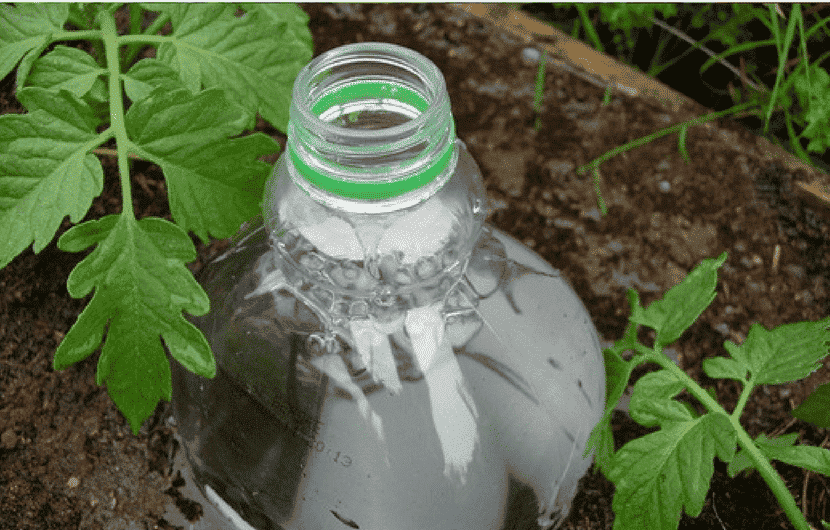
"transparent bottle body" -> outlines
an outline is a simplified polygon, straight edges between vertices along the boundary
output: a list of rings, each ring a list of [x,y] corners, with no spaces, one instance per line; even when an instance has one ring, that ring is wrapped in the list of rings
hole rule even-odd
[[[582,457],[587,439],[604,408],[604,368],[600,345],[588,313],[565,279],[539,256],[503,232],[485,224],[476,234],[453,282],[442,281],[428,298],[410,297],[410,311],[370,328],[336,326],[315,292],[314,277],[286,257],[286,248],[315,248],[295,225],[279,233],[255,221],[244,226],[227,252],[206,266],[199,279],[211,299],[211,313],[193,320],[209,340],[217,361],[217,377],[208,381],[175,366],[173,404],[179,430],[200,487],[207,488],[256,529],[470,530],[556,527],[567,514],[578,483],[592,462]],[[481,180],[477,167],[461,143],[455,179]],[[286,164],[279,164],[273,179],[287,181]],[[329,272],[327,278],[355,273],[345,269]],[[386,364],[380,355],[365,356],[365,350],[388,353]],[[411,273],[427,278],[441,272]]]

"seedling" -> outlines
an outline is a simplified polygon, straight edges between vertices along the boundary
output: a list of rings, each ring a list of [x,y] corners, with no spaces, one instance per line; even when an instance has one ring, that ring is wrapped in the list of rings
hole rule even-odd
[[[541,107],[544,89],[546,65],[546,50],[543,50],[540,57],[538,66],[535,85],[534,100],[533,106],[535,115],[534,130],[539,131],[541,127]]]
[[[598,49],[604,51],[588,10],[598,7],[598,14],[616,34],[614,38],[619,45],[622,40],[621,30],[625,35],[627,45],[632,55],[634,49],[633,28],[659,27],[692,46],[687,51],[664,64],[657,64],[668,41],[661,40],[647,75],[655,76],[694,49],[699,49],[711,56],[700,68],[701,75],[717,62],[732,71],[750,93],[745,99],[738,91],[733,91],[735,106],[662,129],[652,134],[612,149],[578,168],[578,173],[592,170],[600,211],[607,213],[601,196],[599,166],[613,156],[673,132],[679,132],[678,146],[681,154],[688,164],[690,158],[686,150],[686,133],[689,127],[714,119],[742,113],[763,117],[766,135],[774,109],[782,111],[789,138],[789,149],[804,162],[814,164],[808,153],[826,153],[830,145],[830,128],[827,124],[827,110],[830,106],[830,77],[822,65],[830,53],[825,53],[810,63],[807,46],[811,38],[819,41],[829,34],[828,25],[830,17],[820,18],[815,11],[821,7],[809,8],[803,12],[800,4],[794,4],[786,17],[778,4],[768,4],[763,7],[747,4],[693,7],[694,15],[690,22],[696,29],[708,24],[711,32],[698,42],[655,16],[660,12],[665,19],[677,15],[677,7],[672,4],[584,4],[576,6],[579,16],[574,22],[572,34],[576,37],[582,28],[588,41]],[[775,80],[770,89],[752,72],[757,65],[742,65],[740,70],[724,59],[730,56],[766,46],[774,46],[778,57]],[[768,28],[770,39],[737,42],[741,26],[755,20]],[[728,49],[720,53],[711,52],[703,43],[708,40],[717,40]],[[794,43],[796,45],[794,67],[789,69],[788,60]],[[809,14],[816,19],[810,24]],[[802,129],[796,132],[796,125]]]
[[[203,241],[231,236],[243,222],[256,214],[270,165],[257,159],[279,151],[278,143],[263,133],[237,137],[254,126],[257,113],[284,132],[294,78],[312,56],[307,14],[292,4],[244,4],[241,9],[227,4],[130,4],[128,9],[130,33],[118,35],[115,16],[118,4],[45,4],[0,5],[0,78],[17,68],[17,97],[29,113],[0,115],[0,269],[30,245],[37,254],[52,240],[65,216],[79,223],[103,188],[103,170],[94,150],[115,141],[122,196],[122,212],[76,225],[59,237],[58,248],[74,253],[96,248],[72,270],[67,282],[68,292],[77,299],[95,293],[55,352],[54,369],[62,369],[87,357],[104,341],[96,372],[97,385],[106,382],[110,396],[128,420],[135,434],[160,400],[171,398],[171,372],[162,341],[174,358],[194,373],[211,378],[216,370],[213,355],[202,333],[184,318],[182,311],[199,316],[209,311],[208,297],[184,265],[198,257],[187,232],[192,231]],[[129,156],[151,161],[164,172],[174,223],[154,216],[138,220],[133,210]],[[58,43],[65,41],[89,41],[94,55]],[[155,47],[155,58],[134,59],[143,46]],[[146,12],[159,13],[149,27],[141,29]],[[125,93],[131,104],[125,113]]]
[[[627,291],[632,312],[624,336],[604,352],[606,366],[607,402],[604,416],[592,433],[587,449],[596,448],[596,464],[617,487],[612,506],[615,513],[614,530],[643,529],[668,530],[677,528],[682,510],[694,518],[701,513],[713,472],[714,456],[729,464],[728,473],[733,477],[743,470],[756,469],[769,485],[791,522],[800,530],[810,530],[809,526],[783,481],[769,462],[774,459],[830,477],[830,451],[819,447],[795,446],[796,434],[772,438],[762,433],[753,441],[738,421],[753,390],[760,385],[781,384],[805,378],[819,368],[830,347],[830,317],[817,322],[803,322],[782,325],[770,331],[755,322],[741,346],[727,340],[724,345],[730,356],[704,359],[703,370],[711,378],[734,379],[744,384],[736,408],[730,414],[717,402],[713,392],[705,390],[663,353],[663,348],[677,340],[714,300],[718,269],[728,257],[725,251],[717,259],[705,259],[684,280],[646,308],[642,307],[636,290]],[[663,369],[645,375],[634,384],[629,409],[632,418],[645,427],[659,427],[658,431],[630,441],[615,453],[610,422],[611,414],[626,388],[632,371],[644,363],[655,363]],[[708,411],[702,415],[688,405],[673,399],[684,389]],[[649,347],[638,340],[638,331],[641,324],[657,332],[653,345]],[[622,352],[633,351],[631,360],[623,360]]]

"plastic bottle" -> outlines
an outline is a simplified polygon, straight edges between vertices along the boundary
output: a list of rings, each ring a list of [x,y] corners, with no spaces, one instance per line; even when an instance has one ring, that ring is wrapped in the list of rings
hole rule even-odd
[[[363,43],[340,47],[318,57],[300,72],[294,87],[286,149],[266,187],[262,217],[243,225],[228,251],[206,266],[200,279],[211,299],[211,313],[193,321],[205,333],[218,362],[217,376],[210,381],[175,367],[173,406],[178,428],[200,488],[242,528],[300,530],[490,530],[558,527],[568,512],[579,481],[592,462],[582,457],[586,440],[604,410],[604,367],[597,334],[582,303],[556,270],[510,236],[485,224],[487,200],[480,170],[456,134],[443,76],[432,62],[412,50],[389,44]]]

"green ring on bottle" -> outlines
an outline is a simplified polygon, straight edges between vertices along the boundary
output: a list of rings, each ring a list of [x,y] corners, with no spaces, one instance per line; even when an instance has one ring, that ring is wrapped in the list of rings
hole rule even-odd
[[[325,95],[312,107],[312,111],[319,116],[332,107],[364,99],[393,99],[412,106],[422,113],[428,109],[429,103],[417,92],[401,84],[388,82],[354,82],[339,88]]]
[[[321,189],[334,193],[345,198],[372,200],[392,198],[422,187],[432,181],[446,169],[452,159],[455,144],[451,140],[437,161],[423,171],[402,179],[391,181],[357,181],[334,178],[318,171],[303,162],[292,146],[292,142],[288,142],[289,155],[294,166],[306,181]],[[345,86],[326,95],[311,108],[318,116],[333,106],[363,99],[393,99],[412,106],[421,112],[427,111],[429,104],[420,94],[397,83],[379,82],[361,82]],[[454,140],[455,136],[454,120],[450,118],[450,138]],[[378,172],[379,176],[388,173],[388,168]],[[394,97],[392,92],[395,88]]]

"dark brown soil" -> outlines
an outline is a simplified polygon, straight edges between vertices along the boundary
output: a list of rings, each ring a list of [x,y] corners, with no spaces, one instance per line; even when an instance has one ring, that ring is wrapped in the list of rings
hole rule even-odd
[[[763,141],[726,120],[690,130],[686,141],[691,163],[683,162],[673,135],[639,147],[601,165],[602,191],[609,210],[606,218],[600,215],[590,175],[577,175],[574,169],[614,147],[708,110],[691,102],[675,113],[649,101],[615,93],[610,105],[602,106],[603,89],[557,68],[548,69],[539,132],[533,130],[534,63],[523,56],[523,49],[534,46],[445,5],[309,5],[316,54],[349,42],[376,40],[401,44],[427,55],[445,74],[460,138],[466,142],[484,171],[489,194],[499,208],[490,221],[528,244],[566,275],[584,301],[604,341],[619,339],[627,321],[626,288],[637,288],[645,305],[682,279],[701,260],[727,250],[730,255],[719,276],[718,295],[711,306],[673,348],[688,375],[714,389],[730,412],[741,390],[735,382],[709,380],[701,370],[702,359],[723,354],[723,340],[742,341],[753,321],[770,328],[783,323],[820,319],[830,313],[830,231],[827,210],[807,207],[794,197],[795,181],[830,183],[830,178],[772,159]],[[98,354],[60,373],[51,370],[53,352],[88,300],[73,300],[64,287],[70,271],[83,256],[58,252],[54,242],[36,256],[27,249],[0,273],[0,530],[174,528],[161,518],[166,501],[177,497],[190,517],[200,512],[178,496],[171,470],[175,443],[165,403],[135,437],[105,391],[93,383]],[[681,528],[770,529],[791,527],[765,484],[755,473],[731,479],[717,460],[713,482],[701,517],[681,520]],[[756,390],[741,419],[751,435],[799,432],[801,444],[830,447],[830,433],[791,418],[790,411],[819,384],[830,380],[830,359],[806,381]],[[613,525],[613,485],[597,472],[586,476],[565,528],[606,529]],[[830,480],[778,462],[774,464],[812,525],[830,518]],[[135,211],[170,218],[163,178],[157,166],[135,164]],[[113,163],[105,160],[106,186],[86,218],[120,212],[120,192]],[[620,412],[613,421],[618,446],[645,432]],[[12,96],[13,75],[0,86],[0,112],[21,112]],[[199,244],[201,264],[212,252]],[[284,139],[264,124],[260,129]]]

